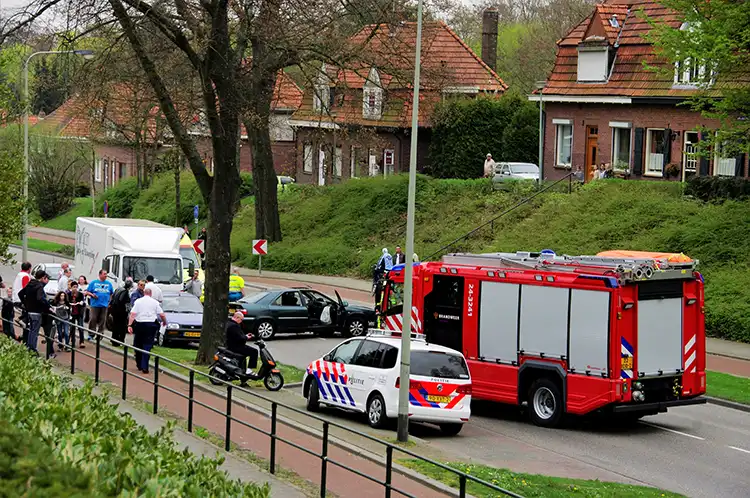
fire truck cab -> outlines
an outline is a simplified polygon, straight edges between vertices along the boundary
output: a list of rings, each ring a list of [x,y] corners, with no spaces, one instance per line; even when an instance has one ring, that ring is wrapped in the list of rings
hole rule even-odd
[[[681,255],[630,252],[602,253],[596,256],[559,256],[550,251],[535,253],[449,254],[440,262],[414,263],[413,271],[412,332],[425,334],[427,341],[461,351],[470,365],[474,398],[525,406],[533,422],[539,426],[557,427],[565,414],[582,415],[594,412],[622,413],[633,419],[666,411],[670,407],[706,403],[705,341],[703,277],[695,270],[698,262]],[[405,266],[399,265],[389,271],[380,308],[382,328],[400,331],[404,308],[402,298]]]

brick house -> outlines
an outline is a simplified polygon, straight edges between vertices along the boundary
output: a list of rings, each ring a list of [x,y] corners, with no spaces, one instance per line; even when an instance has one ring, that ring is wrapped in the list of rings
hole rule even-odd
[[[408,170],[410,155],[410,140],[413,72],[416,35],[416,22],[403,22],[395,25],[367,26],[350,39],[357,61],[344,68],[323,65],[314,81],[305,91],[300,108],[293,114],[291,123],[297,130],[297,182],[325,184],[338,182],[353,177],[395,174]],[[430,117],[436,103],[445,98],[474,98],[479,95],[502,95],[507,87],[493,69],[481,59],[444,22],[426,22],[423,26],[417,165],[421,169],[429,163]],[[495,37],[488,42],[496,44],[497,21],[495,17]]]
[[[720,148],[709,155],[696,155],[701,129],[718,129],[719,122],[709,119],[681,104],[704,88],[719,96],[723,86],[739,84],[736,80],[730,83],[710,71],[705,64],[692,64],[690,59],[674,65],[660,57],[646,36],[651,29],[646,17],[678,29],[690,29],[678,13],[667,9],[658,2],[645,0],[610,0],[596,6],[592,13],[558,42],[555,66],[541,93],[545,116],[543,165],[545,178],[558,179],[581,166],[587,180],[591,178],[593,165],[610,164],[617,175],[633,178],[667,179],[670,170],[677,174],[673,178],[684,180],[696,175],[748,176],[747,156],[723,157]],[[537,91],[529,99],[538,103],[541,94]]]
[[[137,154],[144,154],[150,162],[172,146],[171,133],[163,119],[158,114],[158,108],[154,102],[138,101],[138,95],[125,85],[116,85],[106,99],[87,99],[77,95],[71,98],[49,115],[37,118],[37,124],[33,129],[34,133],[53,134],[63,139],[81,141],[90,144],[94,152],[92,172],[94,184],[97,192],[116,184],[119,180],[136,174]],[[278,174],[288,174],[294,170],[296,149],[294,129],[288,124],[290,116],[300,105],[303,91],[282,70],[277,78],[272,106],[271,125],[271,136],[275,168]],[[209,130],[203,124],[200,110],[191,117],[186,115],[189,132],[195,137],[198,149],[210,171],[214,167]],[[244,127],[240,155],[241,171],[250,171],[253,166]],[[140,139],[136,141],[135,135],[136,128],[142,133]]]

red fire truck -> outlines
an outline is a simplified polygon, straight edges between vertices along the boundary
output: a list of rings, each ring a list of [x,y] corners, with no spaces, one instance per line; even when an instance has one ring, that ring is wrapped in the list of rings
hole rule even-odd
[[[450,254],[440,262],[414,263],[413,281],[412,332],[425,334],[427,341],[460,350],[468,361],[473,381],[473,398],[526,406],[532,422],[542,426],[557,426],[565,414],[581,415],[596,412],[614,412],[633,419],[666,411],[669,407],[706,403],[705,341],[703,277],[695,270],[698,262],[681,255],[621,252],[594,256],[559,256],[550,251],[534,253]],[[400,264],[389,271],[380,309],[381,327],[397,331],[402,329],[404,266]]]

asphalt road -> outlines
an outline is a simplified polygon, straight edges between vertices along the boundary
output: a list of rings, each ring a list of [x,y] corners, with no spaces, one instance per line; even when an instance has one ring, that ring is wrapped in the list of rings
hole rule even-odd
[[[547,430],[530,425],[517,409],[496,404],[475,402],[471,421],[457,437],[443,437],[438,430],[426,426],[413,428],[412,433],[445,453],[456,455],[456,459],[470,459],[475,462],[524,472],[635,483],[659,487],[694,497],[749,497],[750,490],[750,414],[714,405],[700,405],[675,409],[666,414],[649,417],[634,427],[614,427],[605,420],[578,419],[565,429]],[[298,336],[280,336],[267,345],[280,362],[304,368],[313,360],[322,356],[340,342],[341,338],[322,339],[309,334]],[[18,269],[2,265],[0,272],[5,282],[11,282]],[[30,252],[31,263],[52,262],[55,258]],[[342,415],[341,420],[347,420],[354,425],[363,424],[355,417]]]

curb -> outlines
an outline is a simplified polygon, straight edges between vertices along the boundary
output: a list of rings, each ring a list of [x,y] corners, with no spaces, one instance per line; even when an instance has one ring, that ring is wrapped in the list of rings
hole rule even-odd
[[[719,353],[707,351],[706,355],[712,356],[723,357],[732,359],[740,361],[750,362],[750,358],[737,356],[735,355],[723,353]]]
[[[709,396],[706,396],[708,403],[745,412],[750,413],[750,405],[732,401],[722,399]]]
[[[450,496],[455,496],[455,489],[394,462],[392,466],[392,470],[427,487]],[[385,467],[385,458],[364,449],[341,440],[334,436],[329,436],[329,443],[364,459]],[[318,438],[322,438],[322,431],[303,424],[298,421],[277,414],[277,421],[305,434]],[[267,418],[271,417],[271,412],[254,405],[246,400],[233,397],[233,402],[249,411],[257,413]],[[209,394],[223,398],[223,392],[201,382],[194,382],[195,388]],[[189,378],[160,365],[161,373],[189,384]],[[102,342],[101,347],[113,353],[122,355],[122,350],[107,345]]]
[[[257,270],[243,269],[249,271],[243,275],[245,276],[255,278],[263,278],[310,284],[320,284],[342,289],[365,293],[370,293],[372,289],[366,290],[347,285],[337,285],[330,283],[325,283],[318,280],[319,279],[334,278],[340,278],[336,276],[321,275],[292,274],[288,276],[269,276],[259,275]],[[313,279],[305,278],[306,277],[314,277]],[[292,278],[293,275],[296,278]]]

